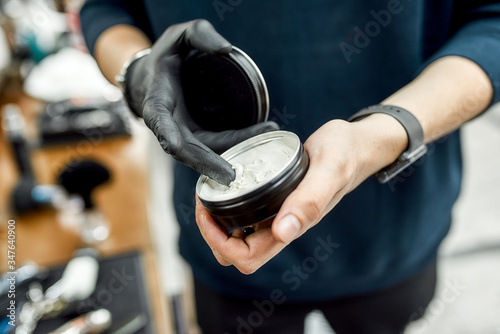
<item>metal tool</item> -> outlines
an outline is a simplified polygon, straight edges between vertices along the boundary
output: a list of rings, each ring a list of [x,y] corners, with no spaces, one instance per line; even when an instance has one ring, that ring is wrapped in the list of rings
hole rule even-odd
[[[87,299],[95,290],[97,280],[99,264],[96,258],[96,252],[91,249],[84,249],[79,251],[73,259],[67,265],[60,280],[53,285],[44,293],[41,284],[37,282],[30,284],[28,295],[29,301],[23,304],[19,316],[19,324],[16,329],[15,334],[32,334],[36,327],[39,320],[56,317],[67,308],[69,304],[73,302]]]
[[[108,310],[104,309],[100,309],[98,310],[89,312],[70,321],[65,324],[54,331],[51,332],[51,334],[97,334],[102,332],[107,329],[111,326],[112,316]]]
[[[25,285],[34,281],[41,281],[47,278],[48,274],[48,269],[43,267],[39,266],[33,262],[26,262],[20,267],[16,271],[16,289],[20,290],[19,289]],[[8,279],[10,275],[9,273],[6,273],[0,277],[0,296],[6,296],[9,290],[10,283],[9,283]]]

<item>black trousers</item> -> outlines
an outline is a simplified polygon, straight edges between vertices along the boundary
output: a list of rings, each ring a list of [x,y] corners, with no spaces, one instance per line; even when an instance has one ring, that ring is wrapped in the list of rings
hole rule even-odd
[[[204,334],[302,334],[304,329],[304,320],[306,315],[313,310],[321,310],[337,334],[402,334],[408,323],[419,318],[430,302],[434,294],[436,282],[436,262],[434,262],[418,274],[404,282],[385,290],[370,294],[328,301],[301,303],[285,303],[277,305],[269,302],[250,299],[243,299],[217,293],[195,279],[195,294],[198,322]]]

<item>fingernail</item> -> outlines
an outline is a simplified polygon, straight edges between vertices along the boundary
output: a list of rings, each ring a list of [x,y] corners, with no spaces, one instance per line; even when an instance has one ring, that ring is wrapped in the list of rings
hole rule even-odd
[[[287,243],[287,244],[294,240],[298,235],[301,229],[301,225],[299,221],[295,216],[290,214],[290,215],[285,216],[282,220],[278,222],[277,231],[278,235],[279,235],[283,242]]]

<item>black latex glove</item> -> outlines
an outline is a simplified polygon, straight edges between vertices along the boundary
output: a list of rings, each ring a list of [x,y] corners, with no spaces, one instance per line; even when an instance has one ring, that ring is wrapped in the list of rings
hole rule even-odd
[[[258,134],[279,129],[278,125],[273,122],[260,123],[244,129],[219,132],[212,132],[203,130],[192,120],[187,111],[184,101],[180,78],[180,67],[182,61],[189,51],[196,49],[211,54],[228,54],[232,48],[231,44],[216,32],[212,25],[207,21],[201,19],[170,26],[154,44],[150,54],[137,60],[129,67],[126,78],[127,100],[132,110],[139,116],[143,117],[146,124],[156,136],[164,151],[171,155],[177,160],[189,166],[195,170],[223,184],[227,185],[234,180],[235,173],[231,165],[214,152],[222,152],[228,148],[246,139]]]

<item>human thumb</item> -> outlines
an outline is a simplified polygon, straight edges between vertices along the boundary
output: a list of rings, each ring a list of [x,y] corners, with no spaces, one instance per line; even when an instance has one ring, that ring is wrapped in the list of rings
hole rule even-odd
[[[284,243],[288,244],[299,236],[299,234],[302,228],[302,224],[301,223],[296,216],[292,214],[288,214],[283,218],[278,221],[273,223],[273,233],[278,239]]]
[[[324,162],[319,159],[311,152],[309,152],[310,164],[307,172],[304,178],[298,186],[285,200],[272,224],[272,231],[275,239],[284,243],[288,244],[304,233],[310,228],[319,222],[328,211],[332,209],[335,203],[334,199],[340,199],[339,186],[335,177],[336,173],[330,170],[331,167],[328,161]]]

